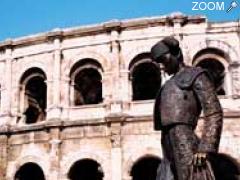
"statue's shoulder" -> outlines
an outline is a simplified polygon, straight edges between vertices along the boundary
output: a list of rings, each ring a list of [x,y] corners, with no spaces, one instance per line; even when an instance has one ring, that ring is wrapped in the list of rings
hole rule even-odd
[[[188,89],[192,87],[192,85],[198,76],[203,73],[207,73],[208,72],[200,67],[192,67],[189,66],[185,67],[182,71],[177,73],[174,78],[175,81],[178,86],[182,89]]]

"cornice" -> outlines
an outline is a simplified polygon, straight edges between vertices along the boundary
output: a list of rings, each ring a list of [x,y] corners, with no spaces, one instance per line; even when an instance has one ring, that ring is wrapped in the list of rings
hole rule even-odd
[[[113,20],[103,23],[90,25],[71,28],[67,28],[61,29],[58,28],[48,32],[31,35],[18,38],[14,39],[9,39],[5,41],[0,42],[0,49],[4,49],[7,47],[12,47],[12,48],[16,47],[27,46],[35,44],[45,43],[53,40],[54,39],[59,38],[62,40],[69,38],[82,36],[93,35],[104,33],[108,33],[110,31],[119,31],[137,29],[148,27],[163,26],[167,26],[174,27],[174,24],[179,24],[183,27],[184,26],[204,23],[209,25],[208,26],[209,31],[210,29],[226,28],[239,27],[239,22],[234,22],[216,23],[208,22],[206,17],[201,15],[187,16],[181,13],[177,12],[178,13],[173,13],[165,16],[149,17],[133,19],[121,20]]]
[[[167,16],[149,17],[143,18],[123,20],[114,20],[98,24],[83,26],[71,28],[58,29],[58,28],[48,32],[31,35],[18,38],[10,40],[10,39],[0,42],[0,49],[6,48],[6,46],[10,45],[13,47],[20,46],[24,46],[42,43],[46,42],[55,38],[62,38],[62,39],[70,37],[90,35],[105,33],[114,30],[120,31],[134,28],[135,29],[152,26],[157,26],[161,25],[163,26],[167,25],[168,26],[172,26],[176,22],[180,22],[183,26],[187,23],[193,23],[193,24],[206,22],[206,16],[188,16],[178,13],[174,13]]]

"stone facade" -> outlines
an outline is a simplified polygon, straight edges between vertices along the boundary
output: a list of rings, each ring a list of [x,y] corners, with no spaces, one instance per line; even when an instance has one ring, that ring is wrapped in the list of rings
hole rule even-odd
[[[1,42],[0,47],[0,84],[1,88],[0,119],[0,180],[7,180],[17,179],[16,174],[25,164],[30,163],[38,165],[42,171],[46,180],[64,180],[71,179],[70,171],[75,163],[85,159],[91,160],[100,165],[104,180],[132,180],[132,167],[145,158],[161,159],[160,133],[153,130],[152,119],[154,99],[133,100],[133,78],[131,74],[131,68],[141,61],[137,57],[142,54],[148,54],[152,45],[166,36],[174,35],[180,42],[186,64],[191,65],[196,65],[206,59],[220,62],[224,70],[223,94],[219,96],[224,112],[224,125],[220,148],[220,152],[227,153],[239,160],[240,156],[240,30],[240,22],[211,23],[203,16],[187,16],[180,14],[173,14],[168,16],[108,22],[96,25],[65,29],[56,29],[50,32]],[[82,65],[87,68],[94,68],[101,75],[102,95],[102,101],[94,104],[75,105],[75,81],[70,77],[76,64]],[[46,86],[46,101],[45,114],[43,119],[34,123],[27,123],[26,108],[30,102],[26,95],[27,83],[29,79],[37,77],[39,73],[45,76],[39,77]],[[161,80],[163,84],[166,78],[161,69]],[[201,121],[198,127],[198,133],[201,134]],[[94,62],[88,66],[88,60]]]

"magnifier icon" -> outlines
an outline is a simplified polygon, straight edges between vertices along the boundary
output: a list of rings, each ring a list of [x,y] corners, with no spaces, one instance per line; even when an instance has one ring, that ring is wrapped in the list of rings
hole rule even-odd
[[[238,5],[237,1],[232,1],[229,8],[227,9],[227,13],[231,11],[232,9],[237,7]]]

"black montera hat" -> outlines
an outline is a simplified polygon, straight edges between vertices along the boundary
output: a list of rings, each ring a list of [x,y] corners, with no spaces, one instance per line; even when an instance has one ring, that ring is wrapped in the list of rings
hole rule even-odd
[[[173,37],[169,36],[170,37],[166,37],[162,40],[156,43],[151,49],[151,55],[153,60],[156,60],[161,56],[167,53],[170,53],[174,55],[178,55],[180,49],[179,46],[179,41],[177,40]]]

